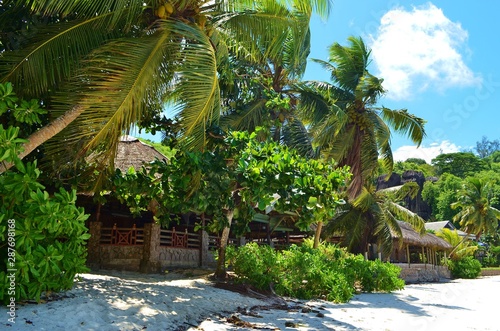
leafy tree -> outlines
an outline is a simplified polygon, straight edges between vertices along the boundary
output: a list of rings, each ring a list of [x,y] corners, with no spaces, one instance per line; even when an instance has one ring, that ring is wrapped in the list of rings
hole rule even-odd
[[[500,163],[500,151],[496,151],[487,157],[487,160],[491,163]]]
[[[261,51],[257,59],[251,61],[232,58],[231,64],[236,75],[227,75],[222,81],[227,88],[223,90],[224,99],[227,109],[220,123],[226,128],[253,132],[256,127],[265,127],[269,129],[269,133],[274,141],[282,141],[290,145],[294,145],[297,134],[301,133],[299,139],[303,137],[307,131],[297,117],[297,108],[306,100],[301,98],[302,86],[299,80],[305,72],[307,57],[310,51],[310,32],[308,28],[298,34],[294,29],[290,29],[287,35],[279,36],[280,41],[264,40],[258,40]],[[269,52],[269,42],[275,43],[272,47],[279,47],[278,52]],[[314,156],[309,145],[305,154],[310,157]]]
[[[422,165],[428,164],[427,163],[424,159],[418,158],[409,158],[404,161],[406,162],[417,164]]]
[[[472,153],[468,152],[459,152],[457,153],[452,153],[442,154],[433,159],[431,163],[436,169],[436,173],[439,175],[446,173],[452,174],[463,179],[468,176],[471,176],[480,171],[485,169],[485,162],[480,159]]]
[[[156,219],[166,222],[170,213],[185,213],[190,211],[210,215],[212,223],[207,226],[213,231],[222,231],[216,275],[222,278],[225,274],[225,251],[230,229],[232,224],[244,231],[256,212],[262,212],[271,206],[277,213],[295,218],[295,225],[305,231],[314,223],[318,224],[333,215],[337,206],[342,202],[339,195],[340,188],[349,176],[346,169],[335,169],[335,164],[316,160],[308,161],[292,150],[275,142],[259,142],[255,139],[258,133],[233,132],[223,141],[217,142],[213,150],[202,152],[190,152],[180,151],[166,163],[158,162],[149,170],[138,173],[129,173],[124,177],[120,173],[114,181],[115,187],[113,191],[135,211],[148,209],[153,211]]]
[[[425,160],[417,159],[408,159],[403,162],[396,162],[394,166],[393,171],[399,174],[401,174],[407,171],[419,171],[423,173],[425,177],[431,177],[435,176],[435,170],[433,166],[426,163]]]
[[[313,138],[313,143],[318,146],[325,156],[338,161],[340,166],[348,165],[354,175],[349,190],[349,197],[353,199],[361,193],[364,185],[371,182],[378,169],[378,158],[382,158],[385,167],[392,173],[393,159],[390,144],[391,127],[395,131],[409,136],[418,146],[425,135],[424,126],[425,121],[409,113],[405,110],[392,110],[385,107],[376,107],[378,100],[385,92],[382,86],[383,80],[372,75],[368,70],[370,52],[361,38],[348,37],[348,47],[335,43],[329,48],[329,61],[313,60],[321,64],[331,75],[332,83],[316,82],[310,82],[310,87],[323,97],[323,102],[312,103],[313,107],[303,107],[302,117],[305,123],[309,125]]]
[[[2,24],[20,29],[31,27],[37,22],[33,36],[26,35],[18,42],[10,42],[9,35],[2,35],[3,54],[0,64],[0,81],[12,81],[26,96],[43,95],[52,120],[51,124],[38,131],[29,140],[21,157],[57,134],[47,146],[48,154],[58,158],[68,157],[74,158],[75,151],[82,155],[99,147],[104,160],[112,160],[119,136],[134,124],[140,125],[162,110],[164,103],[168,101],[175,105],[185,137],[190,136],[189,145],[199,147],[206,141],[205,129],[207,124],[217,122],[220,114],[220,87],[218,78],[221,72],[228,72],[227,66],[229,54],[243,58],[251,58],[260,52],[261,40],[277,41],[293,29],[298,36],[306,31],[313,10],[324,16],[328,11],[330,5],[326,0],[281,2],[271,1],[231,1],[213,2],[176,0],[168,4],[161,0],[150,0],[141,2],[117,1],[80,2],[59,0],[43,1],[10,0],[1,2]],[[25,24],[18,24],[20,17],[28,17]],[[271,54],[280,50],[275,46],[267,50]],[[21,35],[17,29],[13,35]]]
[[[476,147],[474,148],[478,156],[482,159],[483,159],[490,156],[491,155],[495,152],[500,151],[500,142],[498,139],[491,141],[485,136],[483,136],[481,141],[476,142]]]
[[[431,206],[433,217],[438,221],[452,220],[455,215],[458,211],[451,208],[452,203],[456,202],[458,195],[458,190],[462,187],[463,179],[448,173],[444,173],[437,182],[428,181],[424,183],[422,194],[423,199]],[[460,227],[457,223],[456,227]]]

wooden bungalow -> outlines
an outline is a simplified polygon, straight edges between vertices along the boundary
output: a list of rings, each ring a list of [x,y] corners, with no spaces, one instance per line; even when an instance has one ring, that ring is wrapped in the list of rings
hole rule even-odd
[[[211,263],[213,259],[209,253],[210,246],[216,245],[216,239],[201,231],[194,231],[195,222],[201,221],[193,214],[181,215],[178,224],[165,228],[154,222],[152,213],[148,212],[141,213],[140,217],[135,217],[130,213],[129,208],[110,196],[105,205],[100,205],[93,202],[92,196],[81,194],[78,199],[81,206],[85,207],[86,211],[91,214],[88,224],[91,236],[88,245],[88,255],[87,264],[93,269],[114,269],[149,272],[156,272],[173,267],[194,267]],[[129,136],[122,136],[117,148],[117,153],[115,159],[115,167],[123,172],[127,172],[132,167],[137,170],[156,159],[163,160],[168,159],[153,147],[142,142],[137,138]]]

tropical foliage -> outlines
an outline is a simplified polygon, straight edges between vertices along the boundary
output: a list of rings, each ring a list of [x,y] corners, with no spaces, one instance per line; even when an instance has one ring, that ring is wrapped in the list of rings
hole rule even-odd
[[[206,129],[219,118],[221,111],[219,76],[231,74],[229,58],[260,61],[265,46],[265,55],[272,58],[281,51],[282,41],[292,35],[298,45],[303,45],[303,38],[308,38],[308,23],[313,11],[325,16],[329,9],[329,2],[324,0],[279,2],[275,1],[175,1],[152,0],[140,2],[120,1],[88,1],[80,2],[60,0],[34,1],[12,0],[1,2],[1,27],[10,33],[2,34],[2,57],[0,65],[0,78],[2,82],[10,81],[27,96],[42,96],[48,108],[51,119],[66,118],[29,141],[28,151],[57,134],[47,145],[47,154],[62,163],[75,157],[75,151],[84,156],[86,152],[103,152],[100,161],[112,159],[119,136],[128,131],[133,124],[147,123],[169,102],[174,106],[189,146],[200,148],[206,141]]]
[[[475,233],[478,240],[483,233],[495,233],[499,226],[500,212],[499,210],[491,206],[490,201],[492,196],[491,185],[489,181],[483,180],[472,177],[466,180],[459,194],[457,201],[450,206],[453,208],[460,208],[460,211],[453,217],[454,221],[459,222],[463,230],[468,234]]]
[[[155,218],[163,223],[168,222],[170,213],[180,213],[193,212],[207,215],[212,222],[206,226],[212,232],[222,231],[219,261],[224,261],[224,251],[231,225],[241,233],[248,229],[248,224],[253,218],[256,212],[264,213],[269,208],[283,217],[293,219],[297,227],[305,231],[312,225],[333,216],[338,205],[343,202],[340,197],[340,191],[349,177],[347,169],[336,169],[334,162],[308,161],[292,150],[273,141],[261,142],[257,141],[258,129],[256,133],[234,132],[228,135],[226,139],[215,142],[213,151],[197,152],[185,152],[179,150],[168,162],[157,162],[149,169],[137,173],[131,172],[124,176],[118,173],[113,182],[113,192],[131,207],[133,211],[150,210],[155,214]],[[220,270],[220,276],[224,274],[226,270]]]
[[[329,221],[325,228],[325,236],[343,235],[343,244],[353,252],[362,254],[368,251],[368,244],[373,243],[377,243],[381,251],[388,255],[391,251],[393,246],[393,236],[402,237],[401,229],[397,221],[404,221],[410,224],[420,233],[424,233],[424,221],[421,217],[405,208],[400,205],[401,200],[408,196],[415,196],[419,188],[416,183],[408,183],[397,190],[382,190],[376,191],[372,185],[369,189],[364,188],[361,194],[354,200],[349,201],[346,205],[342,206],[338,210],[334,217]]]
[[[314,144],[319,147],[324,156],[338,161],[340,166],[346,165],[350,167],[353,177],[349,191],[350,198],[356,198],[362,191],[364,185],[371,182],[377,173],[379,156],[387,170],[392,173],[393,163],[393,158],[390,144],[391,128],[396,132],[408,135],[418,146],[425,136],[424,125],[425,121],[409,113],[405,110],[393,110],[383,107],[378,107],[377,103],[385,91],[382,86],[383,80],[372,75],[367,69],[370,62],[370,52],[361,38],[349,37],[347,47],[335,42],[329,49],[329,61],[315,60],[326,70],[331,73],[331,83],[318,82],[310,82],[309,86],[315,91],[317,96],[321,96],[315,103],[303,104],[301,118],[310,128]]]
[[[471,240],[465,240],[458,234],[457,230],[442,229],[436,232],[436,236],[437,236],[445,240],[453,246],[453,250],[449,256],[450,259],[454,260],[458,260],[462,259],[466,257],[473,257],[475,253],[479,246],[472,244]]]
[[[0,301],[34,299],[39,301],[42,293],[71,289],[76,274],[87,271],[85,264],[86,258],[86,240],[90,237],[85,226],[86,215],[82,209],[75,206],[76,194],[74,190],[69,192],[62,189],[51,197],[39,180],[40,172],[36,162],[23,162],[17,156],[26,140],[18,137],[21,128],[10,126],[4,128],[0,123],[0,162],[14,164],[14,168],[0,175],[0,251],[2,263],[0,267]],[[18,122],[28,125],[39,122],[38,114],[43,112],[38,111],[38,103],[35,99],[32,106],[26,108],[26,102],[16,99],[9,84],[0,86],[3,97],[0,101],[0,111],[14,116]],[[13,279],[16,286],[11,286]]]
[[[231,249],[228,253],[228,264],[231,265],[240,282],[254,286],[259,289],[268,291],[272,289],[278,294],[302,299],[323,298],[330,301],[341,302],[349,301],[356,292],[360,290],[366,292],[381,291],[388,292],[400,289],[404,286],[404,281],[399,278],[400,268],[389,263],[384,263],[380,261],[367,261],[360,255],[355,256],[336,246],[323,243],[314,249],[312,240],[307,240],[300,246],[292,245],[288,250],[276,251],[267,246],[259,246],[254,242],[241,247]]]

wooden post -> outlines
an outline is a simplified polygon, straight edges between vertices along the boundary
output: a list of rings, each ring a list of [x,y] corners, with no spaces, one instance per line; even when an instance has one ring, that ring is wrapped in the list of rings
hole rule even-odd
[[[100,244],[101,234],[102,222],[90,222],[89,229],[90,237],[88,241],[88,252],[87,263],[88,267],[92,270],[98,270],[100,267]]]
[[[408,267],[410,267],[410,254],[409,245],[408,243],[406,247],[407,249],[406,248],[407,254],[407,259]]]
[[[424,267],[426,270],[426,259],[427,261],[425,251],[423,245],[422,247],[422,256],[424,259]]]

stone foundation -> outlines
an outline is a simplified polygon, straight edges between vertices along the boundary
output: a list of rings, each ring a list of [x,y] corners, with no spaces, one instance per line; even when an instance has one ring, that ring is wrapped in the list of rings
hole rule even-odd
[[[140,267],[140,263],[142,259],[142,253],[143,249],[142,245],[132,246],[101,245],[99,248],[100,253],[98,267],[104,269],[110,269],[132,271],[139,271]]]
[[[161,269],[165,269],[173,267],[198,267],[200,264],[200,254],[199,250],[193,249],[188,249],[168,247],[163,247],[159,247],[159,255],[158,259]]]
[[[213,262],[212,252],[208,252],[208,235],[205,233],[202,234],[200,249],[186,248],[179,248],[160,245],[160,226],[157,224],[148,223],[144,225],[143,232],[143,240],[142,244],[134,245],[127,245],[105,244],[100,243],[102,223],[98,222],[90,222],[90,229],[91,239],[89,239],[87,264],[92,270],[107,269],[134,271],[139,271],[145,273],[158,273],[169,268],[193,268],[210,266]]]
[[[400,278],[404,279],[406,283],[436,282],[442,281],[444,279],[450,279],[451,277],[450,272],[447,267],[443,266],[436,266],[428,264],[394,264],[402,268]]]

